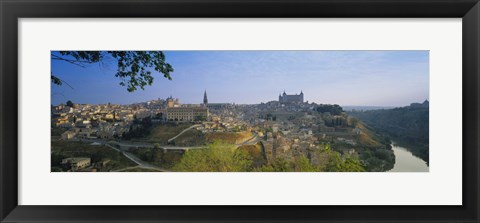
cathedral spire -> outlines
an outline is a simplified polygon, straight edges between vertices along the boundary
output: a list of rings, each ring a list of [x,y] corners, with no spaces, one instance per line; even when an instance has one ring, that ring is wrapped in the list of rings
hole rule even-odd
[[[203,104],[206,105],[208,104],[208,100],[206,91],[206,89],[204,93]]]

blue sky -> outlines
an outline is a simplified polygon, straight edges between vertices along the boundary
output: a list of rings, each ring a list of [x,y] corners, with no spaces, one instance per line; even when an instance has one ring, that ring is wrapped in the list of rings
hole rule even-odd
[[[429,51],[423,51],[164,51],[167,60],[175,69],[172,75],[173,80],[167,80],[160,74],[154,72],[154,83],[145,89],[129,93],[126,88],[119,85],[120,80],[114,77],[116,67],[114,59],[106,59],[101,63],[89,65],[84,68],[61,61],[52,61],[51,69],[54,74],[71,85],[74,90],[65,85],[60,86],[52,85],[52,104],[58,104],[70,100],[76,103],[103,104],[109,102],[117,104],[128,104],[172,96],[180,99],[180,103],[202,103],[203,93],[206,89],[210,102],[227,102],[241,104],[251,104],[278,100],[278,95],[285,90],[289,94],[304,92],[306,101],[318,103],[333,103],[343,105],[396,106],[404,106],[414,102],[421,102],[429,97]]]

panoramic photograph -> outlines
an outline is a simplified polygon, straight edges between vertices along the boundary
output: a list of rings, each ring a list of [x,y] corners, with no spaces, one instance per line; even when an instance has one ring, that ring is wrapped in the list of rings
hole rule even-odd
[[[429,172],[429,50],[383,51],[357,51],[227,50],[223,51],[51,51],[51,172]]]

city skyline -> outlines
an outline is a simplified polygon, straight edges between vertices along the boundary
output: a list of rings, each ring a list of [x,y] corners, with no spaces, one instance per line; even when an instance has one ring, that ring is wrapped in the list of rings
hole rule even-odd
[[[298,94],[302,91],[305,95],[305,101],[321,104],[332,104],[366,106],[404,106],[414,102],[421,102],[429,98],[429,51],[164,51],[167,60],[174,68],[171,81],[154,71],[154,85],[130,93],[123,87],[118,84],[120,80],[114,77],[116,69],[113,59],[108,59],[99,64],[93,64],[86,67],[81,67],[61,61],[52,61],[52,72],[73,87],[52,85],[52,104],[56,105],[70,100],[76,103],[89,104],[130,104],[170,97],[179,98],[181,103],[190,104],[201,104],[206,89],[210,103],[258,104],[264,102],[278,100],[278,95],[284,91],[288,94]]]

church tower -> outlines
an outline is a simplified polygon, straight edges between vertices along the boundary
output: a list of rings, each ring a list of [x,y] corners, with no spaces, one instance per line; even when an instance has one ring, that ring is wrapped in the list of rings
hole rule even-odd
[[[206,90],[205,90],[204,94],[203,103],[205,106],[208,104],[208,100]]]
[[[301,103],[305,102],[304,101],[304,97],[303,90],[301,90],[300,97]]]

